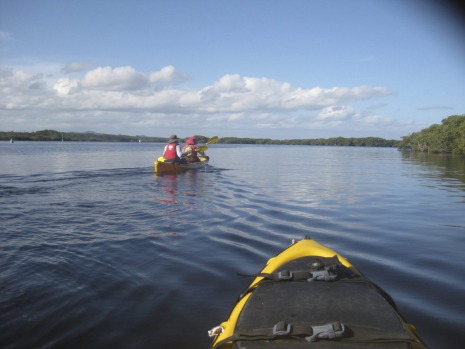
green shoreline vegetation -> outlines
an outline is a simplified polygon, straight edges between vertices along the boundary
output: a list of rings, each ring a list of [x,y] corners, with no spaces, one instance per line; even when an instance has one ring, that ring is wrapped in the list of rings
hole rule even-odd
[[[165,143],[168,138],[160,137],[134,136],[122,135],[103,134],[91,132],[80,133],[68,132],[61,132],[53,130],[44,130],[33,132],[0,132],[0,140],[5,141],[13,140],[18,141],[69,141],[78,142],[82,141],[89,142],[152,142]],[[358,138],[347,138],[341,137],[322,139],[300,139],[276,140],[265,138],[250,138],[228,137],[222,137],[218,143],[227,144],[268,144],[291,145],[318,145],[341,146],[357,146],[380,147],[395,147],[399,145],[400,140],[388,140],[381,138],[374,137]],[[203,136],[197,135],[200,144],[205,142],[210,138]]]
[[[408,150],[429,153],[450,153],[460,155],[465,155],[465,114],[460,115],[454,115],[442,120],[442,124],[434,124],[427,128],[403,137],[399,148],[403,150]]]
[[[441,125],[435,124],[421,131],[402,137],[402,140],[388,140],[377,137],[353,138],[338,137],[332,138],[275,140],[266,138],[250,138],[228,137],[220,138],[218,143],[227,144],[267,144],[290,145],[348,146],[367,147],[396,147],[402,150],[407,150],[432,153],[449,153],[465,155],[465,114],[463,115],[453,115],[443,120]],[[6,132],[0,131],[0,141],[72,141],[77,142],[81,141],[90,142],[147,142],[166,143],[167,137],[134,136],[105,134],[90,132],[79,133],[73,132],[61,132],[53,130],[43,130],[34,132],[16,132],[12,131]],[[199,143],[205,143],[209,138],[198,134]]]

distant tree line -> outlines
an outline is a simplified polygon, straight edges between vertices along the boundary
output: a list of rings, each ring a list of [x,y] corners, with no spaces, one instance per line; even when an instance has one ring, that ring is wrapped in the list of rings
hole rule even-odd
[[[99,142],[139,142],[139,140],[145,142],[166,142],[167,138],[156,137],[138,136],[117,135],[96,133],[92,132],[77,133],[73,132],[61,132],[53,130],[41,130],[43,131],[29,132],[0,132],[0,140],[8,140],[12,139],[16,141],[76,141]]]
[[[90,132],[81,133],[65,132],[61,132],[53,130],[44,130],[35,132],[0,132],[0,140],[35,141],[77,141],[100,142],[158,142],[165,143],[168,138],[158,137],[137,136],[117,135],[105,134]],[[301,139],[275,140],[267,138],[249,138],[225,137],[220,139],[218,143],[229,144],[269,144],[292,145],[352,146],[383,147],[398,147],[400,141],[396,140],[388,140],[381,138],[374,137],[358,138],[346,138],[342,137],[323,139],[325,138],[313,139]],[[197,135],[198,143],[205,143],[210,138],[201,135]]]
[[[298,139],[276,140],[265,138],[247,138],[225,137],[220,139],[220,143],[229,144],[269,144],[292,145],[309,145],[332,146],[355,146],[378,147],[398,147],[400,142],[399,140],[388,140],[381,138],[374,137],[356,138],[348,138],[342,137],[330,138],[308,139]]]
[[[454,154],[465,155],[465,115],[452,115],[447,118],[442,120],[442,125],[435,124],[418,132],[413,133],[408,136],[404,136],[399,146],[400,149],[432,153],[450,153]]]
[[[427,128],[404,137],[400,140],[388,140],[376,137],[354,138],[337,137],[333,138],[302,139],[275,140],[267,138],[249,138],[227,137],[220,138],[219,143],[228,144],[267,144],[300,145],[343,146],[388,147],[398,147],[399,149],[433,153],[449,153],[465,155],[465,115],[452,115],[442,121],[441,125],[435,124]],[[0,140],[37,141],[78,141],[101,142],[156,142],[165,143],[168,138],[162,137],[133,136],[105,134],[90,132],[81,133],[67,132],[61,132],[53,130],[43,130],[35,132],[0,132]],[[210,138],[197,134],[198,143],[204,143]]]

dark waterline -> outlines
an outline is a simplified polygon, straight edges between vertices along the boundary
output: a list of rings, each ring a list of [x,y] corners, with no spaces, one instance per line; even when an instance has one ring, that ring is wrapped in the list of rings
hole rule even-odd
[[[431,348],[462,348],[464,342],[465,305],[463,301],[465,266],[462,260],[465,237],[465,166],[463,161],[452,157],[403,154],[394,149],[284,146],[209,146],[210,165],[206,171],[160,176],[153,174],[153,161],[161,152],[163,144],[65,143],[0,143],[0,218],[2,223],[0,253],[0,348],[207,348],[210,342],[206,331],[227,318],[236,298],[249,281],[236,276],[237,272],[252,273],[258,271],[267,260],[289,244],[292,239],[309,235],[346,256],[370,278],[389,292],[408,321],[416,325],[420,335]]]

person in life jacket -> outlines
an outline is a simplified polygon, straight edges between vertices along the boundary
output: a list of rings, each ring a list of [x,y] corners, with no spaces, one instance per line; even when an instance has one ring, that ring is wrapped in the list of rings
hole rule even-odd
[[[198,157],[198,153],[199,153],[204,156],[203,152],[198,152],[197,149],[197,140],[195,136],[190,136],[186,141],[184,146],[182,150],[182,153],[187,155],[187,161],[190,162],[197,162],[201,160]]]
[[[164,149],[163,156],[165,160],[165,162],[178,163],[186,163],[186,159],[182,157],[182,154],[179,143],[179,138],[175,135],[171,135]]]

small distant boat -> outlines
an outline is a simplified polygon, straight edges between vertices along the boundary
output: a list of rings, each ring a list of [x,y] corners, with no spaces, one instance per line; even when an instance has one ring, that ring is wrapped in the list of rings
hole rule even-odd
[[[14,143],[14,139],[12,137],[10,140],[10,143]]]

